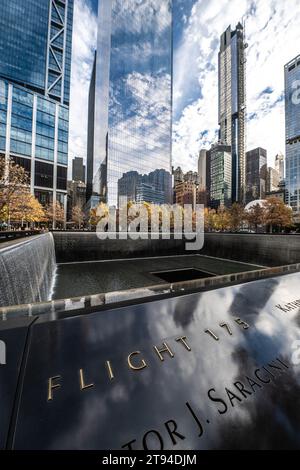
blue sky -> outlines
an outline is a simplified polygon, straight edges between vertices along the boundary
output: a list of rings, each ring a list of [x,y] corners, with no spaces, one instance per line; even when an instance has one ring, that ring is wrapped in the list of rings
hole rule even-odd
[[[283,1],[279,0],[174,0],[174,101],[173,105],[174,123],[173,166],[181,165],[184,170],[196,169],[198,150],[203,147],[207,148],[215,141],[217,133],[217,59],[219,44],[219,37],[229,24],[234,28],[238,21],[245,20],[247,41],[249,45],[247,52],[247,110],[248,114],[247,137],[247,150],[260,146],[267,148],[269,164],[273,164],[275,155],[280,151],[284,152],[284,78],[283,65],[300,53],[300,0]],[[74,26],[70,121],[70,158],[76,155],[86,157],[86,137],[88,89],[93,58],[93,52],[96,46],[97,14],[97,0],[74,0]]]

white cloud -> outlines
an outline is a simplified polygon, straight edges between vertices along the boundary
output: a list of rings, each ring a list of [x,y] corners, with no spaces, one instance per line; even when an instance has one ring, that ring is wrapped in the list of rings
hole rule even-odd
[[[115,0],[114,9],[114,16],[116,19],[113,25],[113,32],[122,31],[120,32],[129,31],[134,34],[138,34],[155,31],[156,35],[162,33],[171,23],[172,18],[171,15],[171,0]]]
[[[247,106],[248,116],[252,118],[247,125],[247,149],[262,146],[268,150],[270,165],[278,151],[284,151],[284,103],[282,99],[284,87],[284,64],[300,53],[299,31],[300,17],[300,0],[290,0],[286,2],[279,0],[196,0],[189,16],[185,16],[183,37],[174,57],[174,113],[178,120],[174,123],[173,166],[180,165],[187,170],[196,168],[197,154],[201,147],[207,147],[215,140],[218,126],[217,81],[217,61],[220,35],[230,23],[233,28],[243,17],[246,21],[246,35],[249,46],[247,50]],[[69,157],[86,155],[88,92],[93,58],[93,52],[96,46],[97,20],[90,7],[89,0],[75,0],[71,92]],[[150,50],[147,43],[134,45],[131,52],[137,55],[137,59],[147,58]],[[163,2],[159,0],[151,0],[152,7],[163,8]],[[131,17],[130,23],[138,33],[143,25],[134,22]],[[144,0],[136,0],[142,8]],[[148,1],[145,5],[145,16],[147,12]],[[268,88],[270,93],[261,93]],[[158,24],[157,29],[164,27]],[[158,48],[157,55],[162,52]],[[158,14],[158,19],[164,16]]]
[[[125,63],[129,61],[132,63],[136,62],[140,64],[145,63],[154,55],[158,56],[162,56],[165,54],[165,50],[161,44],[155,44],[155,47],[149,40],[144,42],[138,42],[134,44],[132,43],[124,43],[113,48],[112,49],[112,54],[119,54],[122,59]]]
[[[168,152],[170,146],[169,137],[170,122],[171,118],[170,111],[170,101],[171,97],[170,93],[171,79],[170,75],[163,73],[152,75],[145,73],[134,72],[121,79],[120,83],[115,85],[113,96],[117,111],[114,115],[114,125],[110,131],[114,141],[121,141],[124,148],[124,142],[126,142],[126,153],[132,152],[132,159],[135,159],[136,169],[140,168],[140,171],[148,167],[152,170],[157,168],[157,159]],[[118,101],[119,91],[126,89],[127,97],[127,102],[121,106]]]
[[[246,35],[249,46],[247,50],[247,107],[248,115],[254,117],[248,122],[247,135],[247,148],[250,149],[260,145],[268,150],[270,165],[278,151],[284,151],[284,103],[282,99],[284,87],[284,64],[300,53],[299,33],[300,13],[300,0],[290,0],[286,3],[279,0],[211,0],[205,2],[198,0],[193,7],[184,32],[181,44],[175,55],[174,71],[175,69],[174,105],[175,115],[180,116],[174,126],[173,164],[188,169],[195,168],[198,150],[203,146],[208,146],[214,138],[218,123],[217,108],[217,61],[219,45],[219,37],[230,23],[234,29],[237,22],[244,17],[246,21]],[[194,94],[194,98],[191,103],[191,89]],[[261,94],[267,88],[271,93]],[[209,134],[200,135],[207,129]]]
[[[69,160],[76,156],[80,156],[86,159],[87,143],[87,128],[88,106],[88,94],[95,48],[96,48],[97,24],[97,18],[93,13],[87,0],[75,0],[74,9],[73,41],[72,52],[71,96],[70,99],[70,129]]]

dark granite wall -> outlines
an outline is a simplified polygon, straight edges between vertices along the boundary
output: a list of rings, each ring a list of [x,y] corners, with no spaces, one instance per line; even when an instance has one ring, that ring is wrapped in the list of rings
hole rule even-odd
[[[96,233],[58,232],[54,234],[57,262],[92,261],[102,259],[115,259],[127,257],[145,257],[181,254],[190,254],[194,252],[185,250],[185,240],[98,240]],[[268,266],[274,266],[300,262],[300,235],[281,235],[247,234],[207,233],[205,237],[204,248],[198,253],[207,255]]]
[[[148,257],[179,254],[187,254],[192,252],[185,252],[185,240],[130,240],[99,240],[95,232],[53,232],[56,252],[56,259],[58,263],[65,262],[88,261],[92,261],[104,259],[116,259],[130,257],[130,258],[141,257]]]
[[[205,241],[204,248],[200,253],[218,257],[234,259],[240,261],[269,266],[276,266],[300,262],[300,235],[281,235],[259,234],[237,234],[215,233],[210,233],[205,235]]]

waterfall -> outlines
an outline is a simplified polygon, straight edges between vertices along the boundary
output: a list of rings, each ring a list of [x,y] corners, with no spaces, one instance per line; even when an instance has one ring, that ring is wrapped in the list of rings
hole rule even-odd
[[[3,248],[0,247],[0,307],[46,301],[50,299],[56,267],[54,240],[51,233],[38,235],[20,242],[14,242]]]

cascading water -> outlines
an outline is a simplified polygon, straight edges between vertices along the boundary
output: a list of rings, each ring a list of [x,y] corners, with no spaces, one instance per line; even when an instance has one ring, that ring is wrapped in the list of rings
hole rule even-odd
[[[50,299],[56,268],[55,251],[53,235],[50,233],[46,233],[21,242],[15,243],[0,249],[0,307],[46,301]]]

